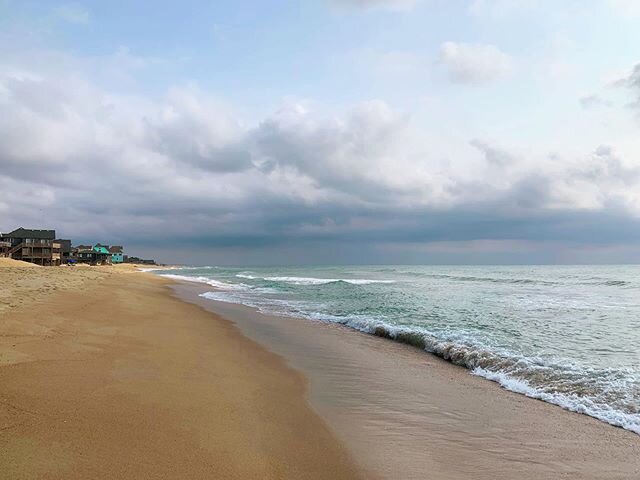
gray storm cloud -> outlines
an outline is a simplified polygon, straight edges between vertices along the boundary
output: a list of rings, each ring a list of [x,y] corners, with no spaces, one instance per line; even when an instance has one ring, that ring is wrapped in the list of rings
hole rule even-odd
[[[102,88],[85,76],[42,71],[33,67],[0,71],[0,229],[18,226],[55,226],[62,234],[76,238],[102,238],[166,246],[178,241],[233,248],[317,241],[403,244],[416,242],[497,240],[560,241],[570,235],[576,241],[623,241],[611,230],[594,234],[594,222],[633,225],[640,208],[637,190],[640,174],[609,146],[594,146],[591,153],[577,159],[518,152],[483,139],[472,139],[465,155],[444,160],[434,153],[433,139],[415,125],[411,117],[379,101],[364,102],[329,118],[299,106],[288,107],[247,125],[230,108],[194,87],[173,87],[160,99],[118,94]],[[637,231],[629,226],[619,230],[634,240]],[[19,204],[7,201],[19,197]]]

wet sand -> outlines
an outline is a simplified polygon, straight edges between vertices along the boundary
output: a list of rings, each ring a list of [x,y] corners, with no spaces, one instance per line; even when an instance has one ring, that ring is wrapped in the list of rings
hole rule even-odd
[[[177,295],[232,320],[248,336],[285,358],[292,367],[304,373],[310,382],[311,403],[354,454],[354,458],[362,469],[388,479],[576,479],[640,479],[640,436],[584,415],[568,412],[559,407],[504,390],[495,383],[470,375],[469,371],[415,348],[357,332],[335,325],[299,319],[263,315],[250,308],[201,298],[196,295],[211,288],[184,283],[173,287]]]
[[[0,266],[0,479],[307,479],[343,479],[364,478],[353,464],[348,451],[307,403],[307,380],[277,356],[241,334],[233,324],[197,306],[180,301],[170,293],[169,281],[123,267],[65,267],[31,268],[3,260]]]

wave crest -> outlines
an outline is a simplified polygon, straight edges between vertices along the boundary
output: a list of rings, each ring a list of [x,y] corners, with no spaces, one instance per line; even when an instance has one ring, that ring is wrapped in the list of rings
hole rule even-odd
[[[247,274],[237,274],[236,277],[257,280],[262,280],[272,282],[285,283],[303,286],[312,286],[325,285],[337,283],[345,283],[353,285],[384,284],[391,284],[396,282],[393,280],[364,279],[338,278],[322,278],[308,277],[286,276],[278,276],[258,277]]]
[[[160,276],[171,279],[196,283],[206,284],[213,287],[223,290],[235,291],[240,290],[246,290],[250,287],[244,284],[234,284],[211,279],[207,277],[199,276],[198,277],[178,275],[174,274],[161,274]]]

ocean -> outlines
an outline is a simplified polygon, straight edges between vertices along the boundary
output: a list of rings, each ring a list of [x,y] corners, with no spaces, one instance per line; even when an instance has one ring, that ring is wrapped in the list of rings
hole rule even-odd
[[[509,390],[548,402],[569,410],[587,415],[640,434],[640,266],[323,266],[319,267],[263,267],[259,268],[193,267],[154,271],[160,275],[209,285],[212,289],[201,296],[210,300],[242,304],[263,312],[308,321],[332,322],[357,330],[412,345],[468,369],[470,373],[498,383]]]

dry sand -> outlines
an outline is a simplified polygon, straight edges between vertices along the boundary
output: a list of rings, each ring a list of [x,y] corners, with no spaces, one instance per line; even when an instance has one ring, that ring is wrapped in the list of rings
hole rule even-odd
[[[335,479],[360,478],[346,451],[307,404],[305,377],[287,367],[281,359],[240,334],[234,325],[196,306],[181,301],[168,294],[167,281],[123,267],[74,268],[62,267],[34,268],[4,260],[0,264],[0,479],[27,479]]]

